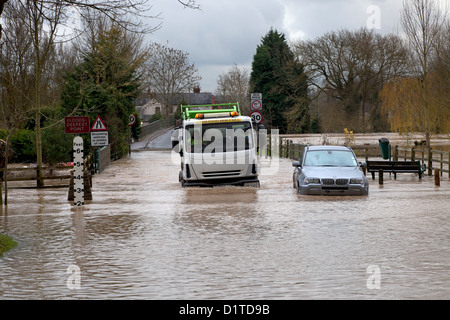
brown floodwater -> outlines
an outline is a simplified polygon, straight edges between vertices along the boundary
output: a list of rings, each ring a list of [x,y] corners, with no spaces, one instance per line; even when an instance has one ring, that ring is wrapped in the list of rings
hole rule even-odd
[[[140,151],[114,162],[103,172],[93,177],[93,200],[78,209],[67,202],[67,189],[10,189],[8,209],[3,208],[0,214],[0,231],[14,238],[18,245],[0,257],[0,299],[450,299],[450,182],[445,174],[440,187],[434,187],[434,177],[425,176],[421,181],[416,174],[399,174],[396,180],[385,173],[383,187],[370,178],[369,197],[320,196],[301,196],[292,187],[292,161],[285,159],[262,164],[261,188],[224,187],[212,188],[181,188],[177,180],[179,165],[169,151]]]

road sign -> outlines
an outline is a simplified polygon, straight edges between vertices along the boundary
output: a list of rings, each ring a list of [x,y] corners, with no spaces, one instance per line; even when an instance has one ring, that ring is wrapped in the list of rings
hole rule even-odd
[[[129,119],[128,126],[132,126],[136,123],[137,119],[136,115],[135,114],[131,114],[129,117]]]
[[[251,119],[257,123],[261,123],[263,119],[263,117],[261,113],[262,112],[257,111],[253,111],[250,115]]]
[[[87,116],[72,116],[68,117],[65,117],[65,133],[70,134],[76,134],[89,133],[89,117]]]
[[[251,105],[251,109],[252,111],[256,110],[257,111],[262,109],[262,104],[260,100],[252,100]]]
[[[262,93],[251,93],[251,100],[262,100]]]
[[[97,116],[97,117],[93,124],[91,128],[91,131],[107,131],[106,125],[105,125],[103,121],[100,117],[101,116]]]
[[[108,131],[95,131],[91,132],[91,146],[96,147],[107,146],[109,143],[109,138]]]
[[[251,97],[250,106],[251,111],[261,111],[262,109],[262,93],[251,93]]]

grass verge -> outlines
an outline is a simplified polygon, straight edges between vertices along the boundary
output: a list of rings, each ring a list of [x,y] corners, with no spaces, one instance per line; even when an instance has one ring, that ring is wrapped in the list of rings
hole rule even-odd
[[[6,235],[2,234],[0,234],[0,256],[2,256],[4,252],[5,252],[17,246],[17,242],[16,242],[10,237]]]

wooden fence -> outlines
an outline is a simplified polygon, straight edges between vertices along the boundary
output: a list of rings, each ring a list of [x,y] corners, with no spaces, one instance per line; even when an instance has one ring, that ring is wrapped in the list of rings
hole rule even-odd
[[[0,185],[7,179],[7,182],[17,182],[36,181],[36,187],[48,188],[63,187],[69,186],[68,181],[67,180],[71,179],[73,174],[73,165],[57,165],[53,166],[47,166],[39,168],[37,167],[30,167],[20,168],[8,167],[7,171],[8,175],[3,174]],[[91,181],[96,166],[94,160],[93,154],[91,153],[84,158],[84,171]],[[14,186],[14,188],[29,188],[34,186],[28,185],[24,186]],[[46,179],[53,182],[50,184],[45,184]],[[0,172],[5,172],[5,168],[0,168]]]
[[[397,160],[401,159],[414,161],[419,160],[427,166],[428,175],[433,175],[433,170],[438,169],[442,177],[444,173],[448,173],[447,174],[450,179],[450,151],[446,151],[434,150],[432,148],[422,147],[413,147],[409,148],[405,147],[395,146],[391,149],[393,149],[393,160]]]

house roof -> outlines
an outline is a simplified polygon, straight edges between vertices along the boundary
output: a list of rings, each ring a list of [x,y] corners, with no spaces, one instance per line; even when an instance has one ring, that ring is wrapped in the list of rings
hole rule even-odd
[[[184,99],[185,103],[191,105],[211,104],[213,95],[209,92],[204,92],[206,93],[179,93],[174,95],[171,101],[172,105],[177,105]],[[144,106],[152,100],[152,96],[147,96],[145,97],[141,97],[137,99],[135,104],[140,106]]]

